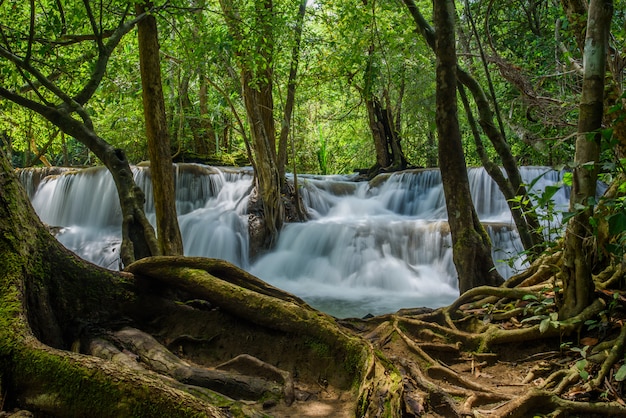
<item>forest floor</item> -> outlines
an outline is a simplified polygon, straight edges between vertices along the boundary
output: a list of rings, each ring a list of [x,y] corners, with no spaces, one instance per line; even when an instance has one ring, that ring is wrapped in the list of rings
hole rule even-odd
[[[499,411],[516,400],[521,399],[532,390],[544,387],[548,378],[556,371],[574,368],[582,358],[579,351],[569,349],[572,344],[564,344],[559,338],[506,344],[491,352],[482,354],[443,349],[444,346],[433,347],[429,342],[422,346],[444,369],[449,369],[451,373],[441,373],[439,367],[425,372],[427,379],[441,391],[450,394],[460,410],[465,409],[475,417],[502,417],[507,413]],[[269,416],[291,418],[335,417],[340,418],[354,417],[356,399],[351,391],[338,389],[315,382],[309,384],[295,380],[296,401],[288,406],[283,403],[268,405],[264,410]],[[388,315],[383,318],[374,318],[369,321],[358,321],[360,330],[358,334],[365,338],[377,342],[376,346],[393,364],[402,364],[407,370],[400,370],[407,386],[412,379],[408,370],[419,366],[419,361],[413,358],[403,339],[393,337],[381,342],[376,327],[381,320],[388,321],[392,315]],[[618,382],[608,383],[602,391],[590,391],[585,388],[584,381],[572,385],[560,395],[564,399],[572,401],[601,401],[621,398],[622,385],[611,386]],[[444,404],[439,411],[426,410],[419,416],[430,417],[446,417]],[[483,400],[474,405],[471,392],[475,399],[487,393],[496,394],[491,400]],[[582,341],[598,343],[594,336]],[[458,382],[451,377],[456,375]],[[353,326],[358,322],[351,320]]]
[[[433,347],[428,341],[422,346],[442,367],[451,373],[442,373],[440,368],[432,368],[423,372],[430,383],[437,387],[437,391],[450,395],[450,399],[423,409],[420,414],[407,416],[440,417],[457,416],[458,411],[465,411],[472,417],[498,417],[509,416],[511,405],[525,398],[534,389],[541,390],[548,386],[553,373],[572,369],[583,377],[591,375],[599,366],[586,365],[586,371],[578,366],[584,355],[576,348],[558,338],[505,344],[490,352],[481,354],[454,350],[447,351],[443,346]],[[353,393],[328,386],[306,384],[296,381],[296,401],[290,406],[281,403],[267,408],[264,412],[275,417],[301,418],[326,417],[354,417],[356,400]],[[392,362],[400,367],[405,390],[414,383],[409,369],[419,368],[420,361],[413,358],[413,354],[402,339],[393,337],[382,342],[374,324],[381,320],[374,318],[372,323],[362,322],[360,336],[377,342],[376,347]],[[621,382],[616,382],[613,374],[599,390],[590,390],[582,378],[558,395],[566,401],[600,403],[611,400],[626,407],[626,403],[622,400],[623,386]],[[619,414],[603,415],[605,414],[560,415],[558,411],[549,412],[545,415],[529,415],[534,416],[626,416],[626,408]],[[596,337],[584,337],[578,344],[584,348],[584,343],[598,344]],[[446,413],[451,399],[457,412]]]

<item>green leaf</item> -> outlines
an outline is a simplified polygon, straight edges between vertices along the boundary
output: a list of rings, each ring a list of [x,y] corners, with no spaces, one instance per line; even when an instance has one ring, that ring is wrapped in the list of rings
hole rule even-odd
[[[617,235],[625,231],[626,231],[626,214],[623,210],[619,212],[614,214],[609,217],[608,221],[609,229],[609,233],[612,235]]]
[[[551,320],[549,319],[551,318],[546,318],[542,320],[539,325],[539,330],[542,335],[548,328],[549,328]]]
[[[541,315],[535,315],[530,317],[529,317],[522,320],[521,323],[533,321],[539,320],[545,318],[545,316]]]
[[[547,204],[560,189],[562,187],[558,186],[550,185],[552,186],[546,186],[544,191],[541,196],[538,203],[541,205],[543,205]]]
[[[563,174],[563,184],[571,187],[573,184],[573,173],[571,172],[567,172]]]
[[[615,380],[620,382],[625,380],[626,378],[626,364],[623,364],[618,370],[614,377]]]

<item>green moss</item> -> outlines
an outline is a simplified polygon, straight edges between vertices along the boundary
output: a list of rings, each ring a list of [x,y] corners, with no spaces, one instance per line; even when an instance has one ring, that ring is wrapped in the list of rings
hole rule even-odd
[[[330,347],[326,343],[315,340],[310,340],[305,342],[306,346],[311,349],[314,354],[322,359],[327,359],[331,357],[331,351]]]
[[[367,352],[362,344],[352,343],[347,347],[347,351],[345,361],[343,365],[346,372],[351,376],[352,376],[360,382],[361,371],[366,363],[367,357]]]
[[[79,365],[67,357],[60,356],[43,350],[25,349],[14,354],[14,375],[20,387],[31,387],[36,382],[38,386],[34,392],[43,394],[30,400],[34,402],[43,402],[47,405],[58,406],[65,416],[82,416],[87,410],[92,416],[147,417],[163,416],[172,417],[180,417],[203,416],[199,412],[190,410],[182,406],[174,405],[165,394],[160,394],[148,386],[127,381],[122,376],[116,380],[104,375],[98,370]]]

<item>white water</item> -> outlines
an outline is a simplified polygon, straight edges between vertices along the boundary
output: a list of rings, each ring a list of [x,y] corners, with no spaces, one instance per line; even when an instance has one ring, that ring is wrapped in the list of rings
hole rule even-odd
[[[439,172],[434,170],[397,173],[371,183],[354,181],[350,176],[301,176],[300,189],[312,220],[305,223],[287,224],[281,232],[276,248],[253,262],[249,261],[248,248],[249,244],[246,209],[252,178],[250,170],[227,170],[192,164],[176,166],[177,211],[186,254],[227,259],[272,284],[300,296],[319,309],[340,317],[387,313],[403,308],[427,306],[435,307],[447,304],[459,296],[447,229],[445,205]],[[57,237],[62,243],[85,259],[108,268],[118,269],[121,214],[112,179],[106,169],[96,168],[47,177],[37,185],[31,171],[22,171],[22,182],[28,186],[33,205],[42,220],[49,225],[63,227]],[[509,259],[521,249],[506,203],[495,185],[482,169],[470,169],[469,173],[474,203],[492,238],[495,260]],[[135,167],[135,179],[147,196],[146,212],[153,222],[154,218],[149,169]],[[559,173],[549,172],[534,186],[538,190],[559,180]],[[524,265],[519,260],[511,266],[501,262],[496,267],[506,277]],[[526,168],[523,172],[526,182],[544,173],[546,168]],[[560,190],[554,198],[563,210],[567,204],[567,190]]]

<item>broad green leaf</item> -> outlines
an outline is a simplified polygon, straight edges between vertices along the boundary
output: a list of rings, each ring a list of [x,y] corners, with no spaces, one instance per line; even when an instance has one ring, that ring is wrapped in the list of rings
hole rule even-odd
[[[626,378],[626,364],[623,364],[618,370],[614,377],[615,380],[620,382],[625,380]]]
[[[612,235],[617,235],[625,231],[626,231],[626,212],[622,211],[614,214],[609,217],[608,221],[609,229],[609,233]]]

